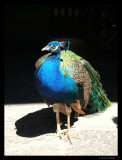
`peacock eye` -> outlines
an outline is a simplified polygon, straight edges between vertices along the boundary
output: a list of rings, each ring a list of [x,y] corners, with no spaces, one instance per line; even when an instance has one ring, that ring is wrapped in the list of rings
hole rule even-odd
[[[58,45],[54,44],[50,46],[51,49],[55,51],[58,50]]]
[[[52,48],[55,49],[56,47],[56,45],[53,45]]]
[[[52,45],[51,48],[53,49],[57,49],[57,45]]]

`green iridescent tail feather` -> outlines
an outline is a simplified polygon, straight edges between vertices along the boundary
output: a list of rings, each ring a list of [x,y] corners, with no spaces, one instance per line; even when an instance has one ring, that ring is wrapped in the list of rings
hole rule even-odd
[[[94,69],[89,62],[84,59],[81,56],[82,60],[86,63],[86,70],[87,70],[89,74],[91,79],[91,83],[92,85],[90,97],[89,102],[90,108],[90,112],[93,113],[101,111],[103,111],[111,105],[111,103],[107,97],[107,93],[106,95],[105,90],[103,90],[102,85],[100,81],[100,76],[98,72],[94,70]]]

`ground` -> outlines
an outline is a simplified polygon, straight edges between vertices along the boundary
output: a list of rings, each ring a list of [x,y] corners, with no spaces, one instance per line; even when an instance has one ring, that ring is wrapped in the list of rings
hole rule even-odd
[[[70,144],[69,140],[65,136],[61,139],[58,137],[54,138],[53,136],[49,136],[50,133],[55,133],[56,129],[56,125],[55,114],[52,109],[52,107],[48,108],[44,103],[17,104],[5,104],[5,130],[4,134],[5,138],[4,154],[5,156],[10,155],[28,155],[26,156],[33,155],[74,155],[89,156],[93,155],[102,156],[118,156],[118,136],[117,132],[118,132],[117,124],[118,108],[118,104],[113,102],[111,107],[109,107],[106,111],[90,115],[80,116],[77,120],[71,117],[71,131],[77,138],[71,138],[73,144]],[[61,114],[61,122],[63,122],[62,128],[65,132],[67,127],[63,124],[66,123],[66,116]]]

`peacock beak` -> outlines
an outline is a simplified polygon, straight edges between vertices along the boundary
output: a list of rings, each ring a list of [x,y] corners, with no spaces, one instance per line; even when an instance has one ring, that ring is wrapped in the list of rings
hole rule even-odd
[[[41,51],[49,51],[50,49],[50,47],[49,46],[45,46],[44,49],[43,47]]]

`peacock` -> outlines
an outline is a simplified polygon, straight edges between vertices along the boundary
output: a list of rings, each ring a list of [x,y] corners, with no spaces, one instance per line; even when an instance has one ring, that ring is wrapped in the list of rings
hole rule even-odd
[[[36,69],[34,73],[35,84],[38,91],[43,98],[45,103],[49,106],[52,105],[54,113],[55,112],[56,113],[57,129],[56,131],[57,135],[61,133],[60,120],[59,112],[60,113],[61,112],[67,116],[67,136],[70,141],[70,118],[72,110],[72,108],[75,113],[75,117],[78,118],[79,114],[80,114],[84,115],[86,111],[85,112],[87,106],[89,105],[89,112],[92,113],[103,111],[108,107],[112,104],[111,103],[107,96],[106,92],[103,90],[102,85],[100,81],[100,76],[98,72],[94,70],[94,69],[88,61],[79,56],[73,52],[69,50],[70,45],[70,41],[66,41],[61,41],[63,42],[56,41],[52,41],[47,44],[41,51],[48,51],[49,53],[44,55],[36,61],[35,66]]]

